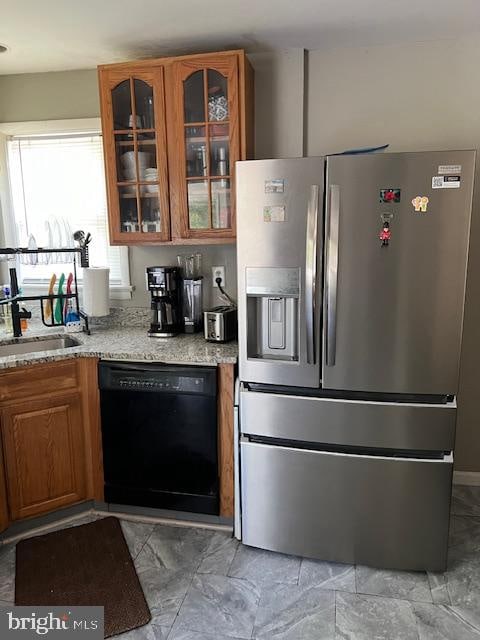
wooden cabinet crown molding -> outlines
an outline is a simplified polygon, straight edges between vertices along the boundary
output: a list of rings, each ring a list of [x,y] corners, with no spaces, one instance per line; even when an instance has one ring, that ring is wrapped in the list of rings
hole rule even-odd
[[[202,60],[209,61],[224,57],[228,58],[234,55],[241,57],[245,56],[245,51],[242,49],[234,49],[232,50],[216,51],[201,53],[159,57],[157,58],[150,58],[99,65],[97,70],[115,70],[124,71],[155,67],[160,65],[166,67],[179,61],[190,60],[194,61]]]

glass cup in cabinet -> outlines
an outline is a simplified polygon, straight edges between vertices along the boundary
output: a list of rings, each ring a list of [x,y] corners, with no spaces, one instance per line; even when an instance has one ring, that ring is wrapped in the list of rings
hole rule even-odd
[[[229,173],[229,129],[228,125],[220,124],[212,124],[209,126],[210,138],[210,175],[221,176],[227,176]]]
[[[185,141],[186,169],[187,177],[199,177],[206,176],[208,171],[207,156],[206,126],[200,126],[198,127],[185,127]]]
[[[189,227],[192,229],[209,229],[209,209],[208,186],[208,180],[193,180],[187,182],[188,207],[189,217]]]
[[[220,229],[231,228],[231,216],[230,179],[223,179],[221,180],[211,180],[212,222],[213,228]]]
[[[138,232],[140,228],[138,219],[137,198],[137,188],[135,184],[131,186],[122,186],[118,187],[119,197],[120,219],[120,228],[121,232]]]
[[[159,233],[161,230],[161,225],[160,206],[158,196],[156,196],[149,191],[145,196],[140,198],[141,208],[141,231],[145,233]],[[152,188],[156,187],[158,195],[158,185],[148,185]]]

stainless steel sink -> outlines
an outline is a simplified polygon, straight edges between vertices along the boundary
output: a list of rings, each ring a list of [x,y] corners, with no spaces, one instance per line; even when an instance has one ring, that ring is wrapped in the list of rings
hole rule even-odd
[[[64,337],[48,338],[44,338],[36,340],[23,340],[16,342],[5,344],[0,344],[0,357],[47,351],[51,351],[79,346],[80,342],[69,336]]]

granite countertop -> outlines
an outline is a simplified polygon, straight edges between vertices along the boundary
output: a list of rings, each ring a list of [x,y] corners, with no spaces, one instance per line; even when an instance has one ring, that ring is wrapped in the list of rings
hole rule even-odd
[[[174,364],[211,365],[237,362],[238,346],[236,341],[223,344],[206,342],[202,333],[192,334],[181,334],[172,338],[149,338],[145,328],[135,328],[116,327],[112,328],[93,328],[90,337],[84,333],[68,334],[51,329],[37,328],[29,329],[22,338],[14,339],[7,336],[0,340],[0,345],[20,341],[37,341],[47,337],[62,337],[69,335],[80,343],[79,346],[0,357],[0,370],[44,362],[49,362],[79,357],[96,357],[104,359],[139,361],[147,361]]]

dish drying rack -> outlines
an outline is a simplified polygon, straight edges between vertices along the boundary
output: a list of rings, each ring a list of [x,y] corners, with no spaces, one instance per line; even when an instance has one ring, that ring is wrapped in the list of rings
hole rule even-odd
[[[77,277],[77,255],[80,259],[80,267],[89,267],[89,258],[88,245],[79,247],[59,248],[0,248],[0,257],[4,256],[4,260],[13,259],[19,255],[28,254],[72,254],[74,293],[68,293],[25,296],[20,294],[15,266],[9,269],[11,297],[0,302],[0,304],[12,304],[12,320],[14,337],[22,337],[20,320],[23,316],[19,306],[19,302],[36,301],[40,302],[42,324],[48,328],[65,326],[65,318],[62,312],[62,322],[55,322],[53,307],[54,300],[62,300],[62,307],[67,300],[74,300],[77,314],[84,322],[84,330],[88,335],[90,332],[87,315],[81,310],[79,301]],[[50,323],[45,317],[46,301],[52,310]]]

